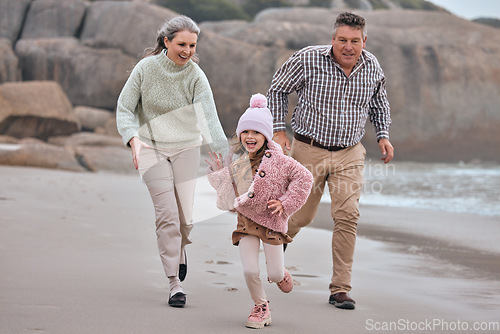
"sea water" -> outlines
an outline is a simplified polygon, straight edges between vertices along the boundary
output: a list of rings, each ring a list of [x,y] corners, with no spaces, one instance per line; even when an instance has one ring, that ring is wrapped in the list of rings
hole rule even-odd
[[[459,163],[455,164],[435,163],[403,162],[394,162],[387,164],[367,159],[365,166],[364,173],[365,182],[360,204],[387,206],[420,208],[451,212],[459,212],[493,216],[500,216],[500,166],[492,164],[471,164]],[[330,202],[328,191],[325,191],[322,201]]]

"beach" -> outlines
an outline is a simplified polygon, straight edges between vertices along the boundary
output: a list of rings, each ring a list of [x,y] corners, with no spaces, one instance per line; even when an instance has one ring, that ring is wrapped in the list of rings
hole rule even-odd
[[[231,234],[236,224],[235,215],[215,209],[215,193],[204,176],[198,179],[194,215],[193,243],[187,247],[188,274],[183,286],[187,296],[187,306],[182,309],[168,307],[168,282],[164,275],[156,244],[153,207],[147,189],[138,176],[106,173],[82,173],[24,167],[0,167],[0,333],[59,333],[63,334],[96,333],[241,333],[251,331],[243,326],[253,305],[245,284],[238,249],[231,244]],[[284,295],[275,285],[264,282],[272,313],[272,325],[263,329],[263,333],[467,333],[500,333],[500,245],[499,217],[428,210],[362,205],[354,263],[351,295],[356,301],[356,309],[352,311],[341,310],[328,303],[331,268],[331,221],[328,204],[323,203],[314,222],[300,232],[285,252],[285,264],[294,278],[294,290]],[[265,281],[265,264],[261,253],[261,279]]]

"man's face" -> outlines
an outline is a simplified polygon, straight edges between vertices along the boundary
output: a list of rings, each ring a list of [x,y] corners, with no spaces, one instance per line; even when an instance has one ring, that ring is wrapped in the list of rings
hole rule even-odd
[[[340,26],[332,39],[333,53],[335,59],[344,70],[348,70],[350,72],[357,62],[366,43],[366,36],[363,40],[363,31],[347,26]]]

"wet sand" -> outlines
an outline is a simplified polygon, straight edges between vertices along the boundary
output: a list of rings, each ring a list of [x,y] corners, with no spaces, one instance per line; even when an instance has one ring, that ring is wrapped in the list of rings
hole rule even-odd
[[[500,217],[478,215],[472,214],[440,212],[431,210],[395,207],[382,207],[361,205],[360,210],[361,217],[358,223],[358,236],[364,237],[374,240],[383,241],[399,252],[415,253],[431,257],[439,261],[461,267],[466,270],[460,273],[471,277],[496,279],[500,278]],[[310,226],[332,231],[332,222],[329,203],[321,203],[316,218]]]

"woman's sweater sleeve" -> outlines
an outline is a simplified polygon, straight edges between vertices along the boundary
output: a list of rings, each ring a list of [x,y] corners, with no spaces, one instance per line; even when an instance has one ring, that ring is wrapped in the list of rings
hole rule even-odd
[[[279,199],[281,202],[285,213],[290,216],[302,207],[305,203],[310,193],[313,182],[313,177],[310,171],[298,162],[294,160],[290,162],[289,178],[290,182],[284,195]]]
[[[211,185],[216,191],[217,195],[217,199],[216,204],[217,208],[221,210],[234,210],[234,201],[236,197],[235,194],[230,173],[229,174],[229,169],[227,166],[222,169],[215,172],[209,167],[207,176],[208,180]]]
[[[128,145],[129,141],[134,137],[138,137],[139,121],[138,116],[136,112],[139,101],[141,97],[141,72],[138,65],[136,66],[126,82],[119,96],[117,104],[116,119],[118,132],[122,137],[124,144]]]
[[[195,108],[203,138],[210,146],[213,151],[225,155],[229,152],[227,139],[219,119],[212,91],[208,79],[200,68],[200,74],[198,79],[195,84],[195,89],[193,103]]]

